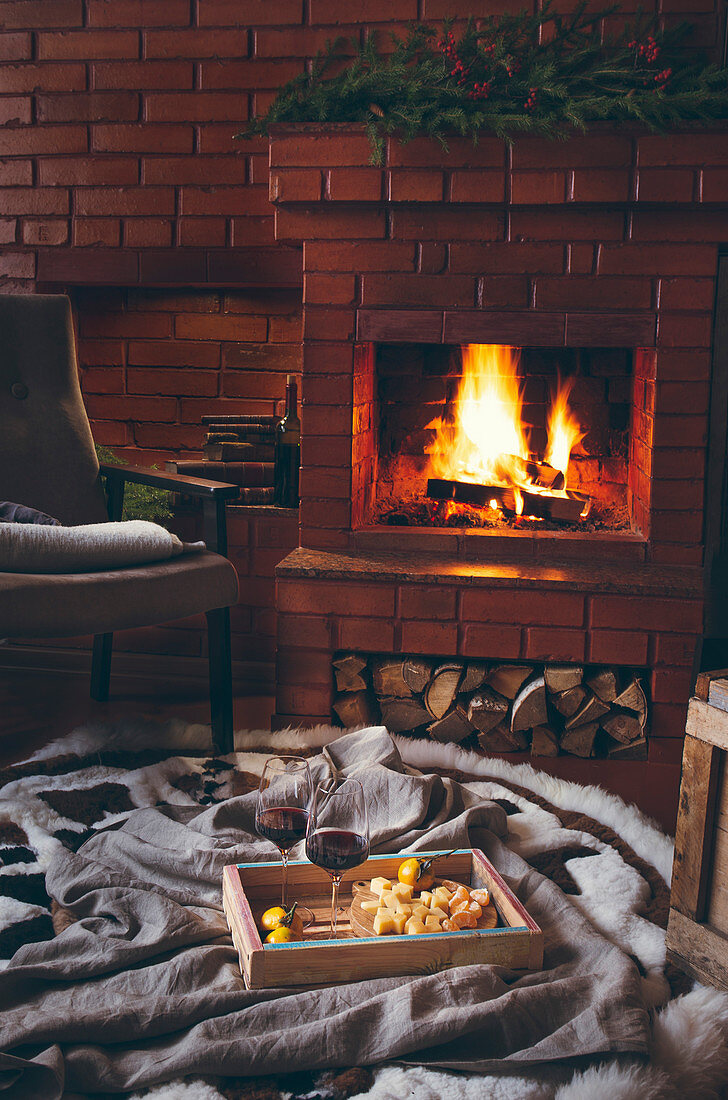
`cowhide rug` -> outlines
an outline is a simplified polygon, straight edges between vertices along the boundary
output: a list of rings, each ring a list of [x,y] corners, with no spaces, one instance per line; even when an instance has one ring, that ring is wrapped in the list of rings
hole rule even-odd
[[[144,1100],[346,1100],[357,1097],[390,1100],[400,1097],[511,1100],[659,1100],[728,1097],[728,996],[699,986],[666,963],[664,941],[672,857],[672,842],[636,809],[604,791],[555,779],[528,766],[477,756],[454,747],[396,737],[404,763],[413,768],[490,781],[489,795],[508,812],[509,846],[562,889],[602,933],[639,961],[645,1001],[653,1009],[653,1046],[650,1061],[612,1060],[584,1071],[576,1069],[569,1085],[441,1072],[418,1066],[347,1067],[338,1072],[308,1072],[274,1079],[186,1078],[143,1092]],[[267,754],[289,750],[311,754],[343,732],[328,726],[300,732],[248,731],[236,734],[236,754],[222,758],[204,754],[210,730],[176,721],[162,725],[142,719],[117,726],[81,729],[0,773],[0,968],[23,943],[52,938],[69,920],[45,892],[44,873],[58,847],[76,849],[100,826],[106,827],[136,808],[164,804],[204,806],[256,787]]]

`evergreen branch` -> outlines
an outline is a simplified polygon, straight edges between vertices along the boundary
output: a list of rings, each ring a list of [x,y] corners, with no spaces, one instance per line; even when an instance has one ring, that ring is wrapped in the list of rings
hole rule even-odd
[[[364,122],[371,144],[374,163],[383,162],[385,136],[396,133],[403,142],[425,132],[447,149],[447,132],[469,135],[475,143],[480,132],[489,131],[510,142],[517,133],[533,133],[558,139],[599,120],[638,122],[654,130],[691,121],[728,118],[728,73],[716,66],[684,58],[678,50],[688,28],[684,24],[661,34],[641,16],[615,39],[601,40],[603,20],[619,11],[616,4],[594,14],[583,0],[567,18],[554,11],[549,0],[536,16],[524,12],[483,19],[477,27],[471,18],[457,41],[447,19],[440,32],[426,24],[413,24],[404,39],[391,34],[392,50],[382,53],[373,34],[361,46],[354,40],[355,56],[341,66],[343,39],[327,43],[325,51],[314,58],[310,72],[301,74],[284,86],[265,115],[251,120],[239,137],[267,134],[272,125],[279,122]]]

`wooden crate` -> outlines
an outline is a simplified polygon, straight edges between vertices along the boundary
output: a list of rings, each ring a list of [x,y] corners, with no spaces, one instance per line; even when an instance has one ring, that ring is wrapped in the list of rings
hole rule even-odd
[[[286,986],[306,986],[397,975],[430,973],[449,967],[474,963],[491,963],[518,969],[540,969],[543,957],[543,934],[482,852],[476,849],[440,855],[437,864],[438,877],[450,878],[474,887],[487,887],[500,915],[497,928],[447,933],[358,938],[353,935],[349,918],[353,882],[379,876],[396,878],[402,855],[375,856],[343,875],[340,891],[339,935],[336,940],[328,940],[331,886],[325,873],[307,861],[289,863],[289,899],[311,908],[315,918],[301,943],[263,945],[258,930],[260,916],[269,907],[280,903],[280,862],[228,865],[223,873],[223,903],[246,985],[253,989]]]
[[[674,857],[670,909],[666,941],[669,958],[700,981],[728,990],[728,769],[726,763],[728,750],[728,669],[701,674],[688,707]]]

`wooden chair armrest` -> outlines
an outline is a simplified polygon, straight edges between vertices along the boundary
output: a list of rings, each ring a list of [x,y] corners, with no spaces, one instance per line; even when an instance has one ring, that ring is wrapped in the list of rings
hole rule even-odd
[[[227,557],[226,501],[238,498],[240,486],[148,468],[120,465],[100,464],[100,472],[107,480],[108,508],[110,520],[120,520],[122,515],[125,483],[129,482],[147,485],[161,489],[180,492],[201,499],[203,508],[203,537],[208,549]]]
[[[236,498],[239,493],[239,486],[201,478],[192,477],[167,471],[132,466],[101,464],[100,471],[104,477],[114,480],[143,484],[171,491],[178,491],[190,496],[203,498],[208,497],[223,500]]]

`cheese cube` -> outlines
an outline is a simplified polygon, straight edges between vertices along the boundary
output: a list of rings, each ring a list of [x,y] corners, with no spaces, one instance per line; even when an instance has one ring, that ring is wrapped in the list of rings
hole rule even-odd
[[[441,922],[437,917],[430,915],[425,919],[425,927],[428,933],[437,933],[442,931]]]
[[[384,892],[392,889],[392,885],[391,881],[383,877],[377,877],[372,879],[370,885],[371,892],[379,896]]]
[[[392,887],[392,892],[404,901],[411,902],[413,890],[412,886],[402,883],[396,882]]]
[[[413,906],[410,904],[397,899],[397,903],[394,912],[397,914],[405,914],[407,918],[413,914]]]
[[[433,896],[435,903],[442,908],[448,908],[450,898],[453,893],[443,886],[439,886],[435,888]]]
[[[391,914],[385,909],[381,909],[376,915],[374,919],[374,931],[375,935],[384,935],[394,933],[396,926]]]
[[[397,907],[400,902],[398,896],[391,891],[385,891],[381,896],[380,903],[393,911],[396,911]]]
[[[405,932],[406,925],[411,915],[403,912],[401,913],[393,913],[391,918],[394,924],[396,934],[403,935]]]
[[[429,914],[430,916],[430,910],[426,906],[419,904],[415,904],[412,908],[412,915],[417,918],[424,921]]]
[[[414,917],[409,918],[405,927],[407,935],[420,934],[424,934],[426,930],[425,924],[420,920],[413,916]]]
[[[420,903],[429,908],[432,904],[433,898],[433,894],[429,891],[423,890],[420,895]]]
[[[366,912],[371,913],[375,913],[379,910],[380,906],[380,902],[376,900],[370,901],[361,901],[361,908]]]
[[[437,906],[433,906],[429,911],[429,915],[432,916],[441,921],[448,917],[448,913],[444,910]]]

